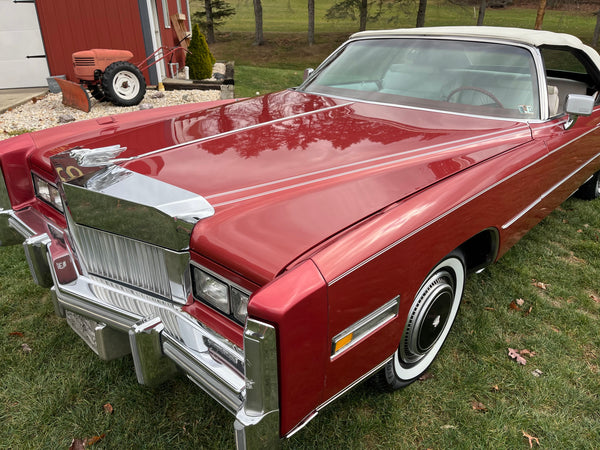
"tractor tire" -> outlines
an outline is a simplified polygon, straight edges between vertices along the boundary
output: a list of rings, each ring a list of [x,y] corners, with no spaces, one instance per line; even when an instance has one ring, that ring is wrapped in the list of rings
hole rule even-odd
[[[144,97],[146,90],[146,85],[145,80],[140,70],[134,65],[125,61],[118,61],[109,65],[104,72],[101,79],[102,89],[108,100],[118,106],[131,106],[139,104]]]

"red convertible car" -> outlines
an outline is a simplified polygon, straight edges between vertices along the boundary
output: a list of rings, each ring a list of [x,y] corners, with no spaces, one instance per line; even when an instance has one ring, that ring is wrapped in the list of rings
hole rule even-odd
[[[458,312],[466,276],[491,264],[572,193],[591,199],[600,196],[600,106],[600,55],[573,36],[540,31],[482,27],[445,27],[363,32],[354,35],[294,89],[242,101],[172,107],[102,118],[14,137],[0,145],[0,244],[22,243],[35,281],[51,289],[55,309],[102,359],[118,358],[131,352],[139,383],[156,384],[181,371],[233,414],[238,448],[268,447],[296,432],[328,404],[374,373],[392,389],[408,385],[422,374],[439,353]]]

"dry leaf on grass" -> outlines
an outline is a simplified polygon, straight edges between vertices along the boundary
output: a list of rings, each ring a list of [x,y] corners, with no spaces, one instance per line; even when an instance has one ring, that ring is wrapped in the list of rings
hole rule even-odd
[[[508,356],[513,360],[522,365],[526,365],[527,362],[525,358],[520,354],[518,350],[510,348],[508,348]]]
[[[28,346],[28,344],[24,343],[22,345],[21,343],[21,348],[24,353],[31,353],[32,351],[31,347]]]
[[[9,336],[18,337],[24,337],[24,333],[20,332],[11,332],[10,331]]]
[[[103,407],[104,411],[108,414],[112,414],[114,410],[111,404],[110,403],[106,403]]]
[[[537,287],[543,290],[547,290],[547,288],[551,285],[549,284],[538,281],[534,279],[533,281],[532,279],[532,285],[535,287]]]
[[[429,372],[425,372],[425,373],[421,375],[418,379],[420,381],[426,381],[433,378],[433,374],[432,374]]]
[[[103,432],[103,434],[99,436],[95,436],[91,438],[85,440],[85,444],[83,444],[87,447],[91,446],[102,440],[106,436]]]
[[[487,412],[488,410],[486,406],[482,403],[477,401],[472,401],[471,404],[473,410],[481,412]]]
[[[530,448],[533,448],[533,443],[535,442],[539,447],[540,445],[540,443],[538,438],[533,436],[529,434],[524,431],[522,431],[524,437],[525,437],[528,439]]]
[[[85,446],[85,444],[84,440],[80,439],[73,439],[71,444],[69,448],[69,450],[84,450]]]

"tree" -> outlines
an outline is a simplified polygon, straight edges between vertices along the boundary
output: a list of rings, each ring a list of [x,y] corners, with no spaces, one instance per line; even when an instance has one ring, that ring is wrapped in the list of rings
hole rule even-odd
[[[424,27],[425,23],[425,15],[427,3],[427,0],[419,0],[419,5],[417,14],[416,27]]]
[[[253,0],[255,20],[255,38],[254,45],[264,45],[263,26],[262,7],[261,0]]]
[[[546,0],[540,0],[539,3],[534,29],[537,30],[541,30],[546,7]]]
[[[315,40],[314,38],[315,28],[315,21],[314,17],[315,13],[315,0],[308,0],[308,42],[309,46],[314,44]]]
[[[207,43],[211,44],[216,42],[215,37],[215,29],[217,29],[224,24],[227,18],[235,14],[236,10],[227,2],[223,0],[204,0],[204,10],[195,12],[192,16],[193,22],[199,24],[206,37]]]
[[[212,71],[215,60],[209,49],[205,38],[200,29],[198,24],[194,24],[190,44],[188,48],[189,53],[186,56],[186,64],[189,68],[190,72],[190,78],[195,79],[204,79],[212,77]]]
[[[484,22],[484,18],[487,5],[487,0],[481,0],[479,7],[478,15],[477,20],[477,26],[482,26]]]
[[[327,10],[325,17],[328,20],[336,20],[349,18],[353,20],[359,19],[359,31],[363,31],[366,29],[367,21],[370,19],[376,19],[381,15],[383,5],[387,0],[340,0]],[[372,8],[376,8],[374,12]]]

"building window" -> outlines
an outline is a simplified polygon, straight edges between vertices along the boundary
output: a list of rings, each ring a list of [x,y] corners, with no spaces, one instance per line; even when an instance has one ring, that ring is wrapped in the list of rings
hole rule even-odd
[[[165,28],[171,28],[170,21],[169,11],[168,6],[168,0],[162,0],[163,11],[164,25]]]

